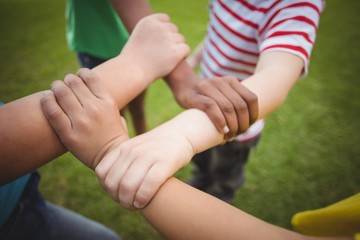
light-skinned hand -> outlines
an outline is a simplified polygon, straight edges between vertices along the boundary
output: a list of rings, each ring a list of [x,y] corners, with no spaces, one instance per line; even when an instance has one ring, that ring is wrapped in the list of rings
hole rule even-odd
[[[101,84],[101,80],[91,70],[81,69],[77,75],[68,74],[64,81],[55,81],[52,85],[52,90],[45,93],[41,100],[41,104],[45,115],[64,146],[86,165],[95,170],[101,184],[114,200],[119,202],[125,207],[132,210],[146,206],[163,183],[179,169],[189,163],[195,151],[185,135],[170,123],[158,127],[149,132],[128,140],[128,135],[116,106],[110,94]]]
[[[128,209],[141,208],[145,207],[150,201],[162,184],[178,170],[182,167],[188,164],[194,154],[195,154],[191,144],[183,134],[175,129],[165,124],[146,133],[137,136],[123,143],[114,149],[102,159],[95,170],[98,177],[104,189],[111,195],[114,200],[119,202]]]
[[[152,79],[157,79],[165,76],[171,72],[182,59],[186,58],[190,51],[189,47],[185,42],[184,37],[180,34],[176,25],[171,22],[169,17],[167,14],[159,13],[145,17],[138,22],[133,31],[128,42],[125,46],[121,53],[122,56],[134,62],[146,75]]]

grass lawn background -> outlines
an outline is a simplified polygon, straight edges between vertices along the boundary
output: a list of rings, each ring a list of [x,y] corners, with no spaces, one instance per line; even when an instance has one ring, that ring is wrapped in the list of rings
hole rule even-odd
[[[359,129],[360,101],[359,65],[360,47],[360,20],[357,16],[360,1],[354,0],[345,1],[333,0],[328,2],[322,17],[315,48],[312,55],[309,76],[298,83],[291,92],[285,104],[267,118],[266,126],[259,146],[252,154],[246,173],[246,184],[237,193],[234,205],[239,208],[269,222],[287,228],[291,228],[290,221],[292,215],[299,211],[321,207],[339,200],[360,191]],[[56,0],[51,1],[39,0],[0,0],[0,67],[0,101],[8,102],[34,92],[49,88],[50,83],[54,80],[63,78],[66,73],[74,72],[79,68],[75,55],[67,49],[65,38],[64,1]],[[138,213],[129,212],[112,201],[100,187],[93,172],[86,168],[70,154],[66,154],[40,169],[42,175],[41,190],[47,199],[105,224],[114,229],[125,239],[162,239]],[[183,33],[191,47],[195,47],[205,34],[207,17],[207,1],[177,1],[149,0],[155,11],[167,12]],[[180,107],[174,101],[171,93],[164,82],[159,80],[149,88],[146,104],[147,117],[150,129],[169,119],[181,111]],[[191,176],[191,165],[177,172],[178,177],[185,181]]]

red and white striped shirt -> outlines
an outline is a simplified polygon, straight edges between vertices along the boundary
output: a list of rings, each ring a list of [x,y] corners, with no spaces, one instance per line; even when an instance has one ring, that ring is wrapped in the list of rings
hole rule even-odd
[[[253,74],[260,54],[271,51],[285,51],[299,56],[304,62],[304,74],[307,74],[309,59],[314,43],[317,31],[321,13],[324,7],[324,0],[265,0],[210,0],[210,15],[201,66],[201,75],[206,78],[217,76],[233,76],[241,80],[245,79]],[[259,130],[249,129],[254,133],[244,138],[250,138],[261,131],[263,124],[257,123],[254,127],[258,126]]]

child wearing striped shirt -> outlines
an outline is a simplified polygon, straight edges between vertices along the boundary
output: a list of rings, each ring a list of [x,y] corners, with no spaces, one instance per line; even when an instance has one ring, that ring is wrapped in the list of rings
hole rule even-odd
[[[231,76],[244,84],[257,85],[261,94],[257,94],[259,107],[259,113],[258,120],[245,131],[226,144],[218,146],[195,156],[193,160],[196,166],[193,179],[189,180],[191,185],[230,203],[235,191],[244,183],[243,168],[248,158],[250,151],[257,143],[264,125],[264,117],[282,104],[291,88],[299,77],[307,74],[310,56],[314,43],[321,13],[324,7],[324,1],[319,0],[313,1],[292,0],[246,1],[211,0],[209,5],[210,15],[205,39],[199,46],[192,56],[188,58],[189,65],[194,68],[201,61],[200,74],[203,79],[215,79],[220,82],[224,76]]]

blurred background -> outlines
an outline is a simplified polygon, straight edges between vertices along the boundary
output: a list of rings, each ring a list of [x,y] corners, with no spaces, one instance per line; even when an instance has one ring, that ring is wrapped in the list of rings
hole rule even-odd
[[[360,0],[328,0],[322,16],[314,50],[312,54],[309,74],[306,78],[299,81],[282,107],[268,117],[262,138],[247,167],[245,184],[237,193],[234,205],[243,210],[273,224],[291,229],[290,218],[297,212],[322,207],[349,196],[360,191],[360,99],[360,42],[360,19],[357,15],[360,8]],[[52,81],[63,78],[68,72],[76,72],[79,67],[75,55],[67,48],[65,36],[65,1],[59,0],[0,0],[0,101],[8,102],[40,90],[48,89]],[[111,200],[101,188],[94,173],[84,166],[69,153],[62,156],[40,169],[42,175],[41,190],[46,199],[71,209],[111,227],[125,239],[161,239],[160,235],[136,212],[129,212]],[[206,30],[208,0],[189,0],[175,1],[149,0],[155,12],[166,12],[177,25],[189,44],[193,49],[202,39]],[[160,79],[150,86],[146,99],[146,116],[150,129],[173,117],[182,110],[175,102],[166,84]],[[190,164],[175,175],[185,182],[190,178],[192,166]]]

